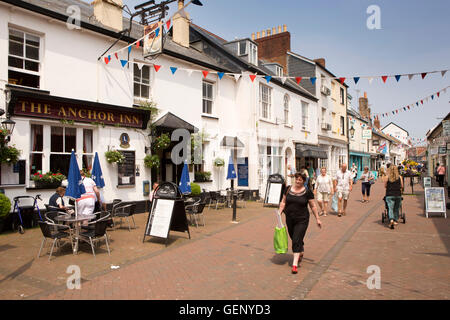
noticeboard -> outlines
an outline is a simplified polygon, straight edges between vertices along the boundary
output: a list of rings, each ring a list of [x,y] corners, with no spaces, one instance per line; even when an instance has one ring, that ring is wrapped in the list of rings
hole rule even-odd
[[[428,213],[444,213],[446,219],[446,204],[444,188],[440,187],[429,187],[425,188],[425,204],[426,216],[428,219]]]
[[[278,205],[280,202],[280,197],[282,190],[282,188],[283,184],[279,183],[269,183],[268,186],[268,190],[266,193],[266,199],[265,203],[270,204]]]

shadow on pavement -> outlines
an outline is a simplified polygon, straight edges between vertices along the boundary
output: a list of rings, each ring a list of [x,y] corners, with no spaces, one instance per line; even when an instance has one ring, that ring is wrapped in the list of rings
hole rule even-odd
[[[34,258],[28,262],[18,268],[4,278],[0,280],[0,284],[5,281],[9,279],[12,280],[16,278],[18,276],[22,274],[30,268],[34,260]]]

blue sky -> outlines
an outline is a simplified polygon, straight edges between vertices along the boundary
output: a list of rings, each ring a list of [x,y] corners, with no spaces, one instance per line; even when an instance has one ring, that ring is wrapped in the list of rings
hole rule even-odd
[[[193,22],[228,40],[245,37],[250,37],[252,33],[285,24],[291,35],[291,50],[312,59],[321,57],[325,58],[327,68],[337,76],[375,76],[423,72],[450,69],[450,20],[448,16],[450,9],[450,1],[446,0],[421,1],[411,0],[343,0],[339,1],[323,0],[306,1],[296,0],[202,0],[203,7],[191,5],[187,9]],[[358,93],[354,90],[360,90],[359,96],[367,92],[372,113],[382,113],[401,108],[450,85],[450,70],[443,78],[440,73],[427,75],[423,80],[419,75],[410,80],[405,76],[397,83],[393,77],[384,84],[379,76],[370,85],[367,79],[361,79],[356,86],[353,81],[347,80],[349,91],[353,98],[352,106],[357,108]],[[424,136],[427,130],[437,124],[450,110],[450,87],[446,93],[419,108],[380,119],[382,125],[394,122],[408,131],[412,137],[420,138]],[[379,6],[381,14],[381,29],[369,30],[366,22],[370,15],[366,11],[371,4]],[[123,0],[131,8],[145,0]],[[171,15],[175,10],[174,2],[171,6]]]

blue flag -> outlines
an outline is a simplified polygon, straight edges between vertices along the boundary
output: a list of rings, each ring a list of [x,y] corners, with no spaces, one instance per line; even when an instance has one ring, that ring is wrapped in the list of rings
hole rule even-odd
[[[124,66],[129,62],[126,60],[120,60],[120,61],[122,65],[122,67],[126,67]]]
[[[311,83],[314,85],[316,81],[316,77],[311,77],[313,78],[310,78]]]
[[[269,83],[271,81],[272,77],[273,76],[265,76],[264,78],[266,79],[267,83]]]
[[[356,85],[358,81],[359,81],[360,77],[355,77],[353,78],[355,83]]]
[[[187,163],[184,163],[183,169],[182,171],[180,183],[179,188],[182,194],[187,194],[191,193],[191,189],[189,176],[189,172],[188,168]]]
[[[401,75],[395,75],[395,80],[396,78],[397,82],[400,80]]]
[[[177,68],[175,67],[170,67],[170,68],[172,72],[172,74],[176,74],[175,73],[177,70]]]
[[[224,75],[224,72],[218,72],[218,76],[221,81]]]

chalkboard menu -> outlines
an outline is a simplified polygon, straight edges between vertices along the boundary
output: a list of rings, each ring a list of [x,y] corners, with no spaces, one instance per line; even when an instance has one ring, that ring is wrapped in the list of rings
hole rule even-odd
[[[267,183],[266,190],[266,194],[264,200],[264,204],[273,205],[274,205],[278,206],[282,198],[283,193],[285,188],[285,181],[283,177],[279,174],[273,174],[269,176]]]
[[[118,185],[134,185],[135,183],[135,152],[133,151],[121,151],[125,158],[123,162],[120,164],[118,164]]]
[[[425,204],[426,216],[428,219],[428,213],[443,213],[445,217],[446,218],[447,218],[446,211],[446,204],[444,188],[440,187],[432,187],[428,188],[425,188]]]

